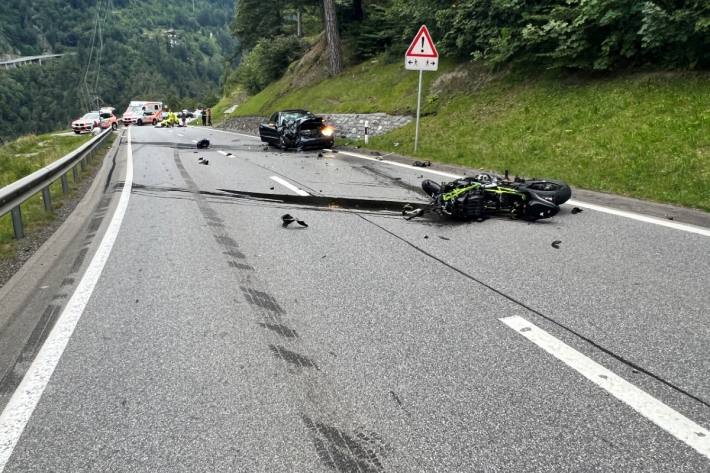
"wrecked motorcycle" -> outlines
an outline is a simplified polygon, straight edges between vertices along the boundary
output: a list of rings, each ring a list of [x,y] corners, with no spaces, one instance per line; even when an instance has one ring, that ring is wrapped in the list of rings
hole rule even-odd
[[[420,216],[429,211],[460,220],[482,220],[491,215],[501,215],[533,221],[552,217],[558,213],[559,206],[571,197],[571,189],[565,182],[550,180],[527,180],[516,177],[513,181],[503,177],[483,172],[473,177],[468,177],[441,184],[427,179],[422,182],[422,189],[431,197],[432,201],[428,208],[405,208],[403,214],[409,219]]]

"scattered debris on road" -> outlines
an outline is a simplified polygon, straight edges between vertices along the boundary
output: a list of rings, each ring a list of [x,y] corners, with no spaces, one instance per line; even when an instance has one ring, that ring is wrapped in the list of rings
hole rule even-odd
[[[302,227],[308,227],[308,225],[305,221],[301,220],[298,219],[289,214],[284,214],[281,218],[283,227],[288,227],[291,223],[295,222]]]
[[[578,207],[574,207],[571,212],[573,215],[576,214],[583,212],[583,209],[582,209]]]
[[[210,147],[210,141],[206,139],[201,139],[203,140],[199,140],[196,144],[197,149],[205,149]]]
[[[209,165],[209,161],[202,157],[201,156],[198,160],[198,164]]]
[[[559,249],[562,242],[561,240],[556,240],[552,242],[551,246],[556,249]]]
[[[429,167],[431,166],[431,162],[429,161],[420,161],[416,160],[418,161],[414,161],[413,166],[418,167]]]
[[[450,238],[442,236],[439,236],[439,238],[443,240],[450,241]]]

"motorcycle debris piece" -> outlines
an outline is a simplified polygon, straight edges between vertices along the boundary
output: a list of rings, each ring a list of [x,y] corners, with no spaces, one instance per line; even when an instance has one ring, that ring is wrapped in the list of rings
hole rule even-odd
[[[271,185],[270,190],[274,190],[275,189],[273,185],[272,187]]]
[[[285,227],[292,223],[296,220],[294,217],[289,214],[285,214],[281,216],[282,222],[282,226]]]
[[[318,158],[323,158],[323,153],[320,153],[320,151],[317,155]]]
[[[201,139],[203,140],[199,140],[196,144],[197,149],[204,149],[209,148],[210,144],[210,141],[206,139]]]
[[[583,209],[576,207],[574,207],[571,212],[572,215],[577,214],[583,211]]]
[[[304,221],[300,220],[296,220],[297,224],[298,224],[303,227],[308,227],[308,226]]]
[[[418,167],[429,167],[431,166],[431,162],[429,161],[415,161],[413,164],[413,166]]]
[[[439,238],[446,241],[450,241],[450,238],[445,237],[443,236],[439,236]]]
[[[559,249],[562,242],[561,240],[556,240],[552,242],[551,246],[556,249]]]

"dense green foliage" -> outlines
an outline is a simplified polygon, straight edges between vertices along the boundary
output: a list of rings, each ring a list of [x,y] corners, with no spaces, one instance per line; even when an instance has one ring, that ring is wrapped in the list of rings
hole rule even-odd
[[[461,61],[474,60],[496,66],[521,65],[530,70],[558,69],[603,72],[644,68],[703,69],[710,66],[710,3],[705,0],[548,0],[533,2],[522,0],[397,0],[341,0],[338,4],[340,29],[351,63],[383,54],[399,61],[411,37],[423,22],[430,28],[443,56]],[[231,29],[245,52],[253,51],[244,67],[250,70],[236,76],[243,88],[251,92],[263,89],[264,80],[284,72],[286,67],[269,68],[270,72],[256,79],[255,64],[271,64],[274,57],[266,57],[274,52],[275,47],[266,47],[263,42],[294,34],[294,12],[301,12],[307,23],[306,35],[322,31],[322,12],[318,2],[241,0]]]
[[[122,113],[129,100],[143,98],[163,101],[174,107],[194,107],[201,103],[212,104],[218,99],[226,60],[233,58],[236,42],[227,29],[233,17],[234,0],[194,0],[181,0],[143,0],[139,2],[126,0],[10,0],[4,7],[0,20],[0,54],[31,55],[46,52],[69,52],[74,54],[39,66],[31,65],[8,71],[0,70],[0,135],[5,138],[29,132],[43,132],[67,125],[73,118],[98,105],[113,105]]]
[[[256,44],[242,60],[238,69],[236,78],[250,94],[257,93],[270,83],[280,78],[290,63],[299,57],[306,50],[305,43],[298,38],[283,36],[276,36],[271,39],[260,39]]]

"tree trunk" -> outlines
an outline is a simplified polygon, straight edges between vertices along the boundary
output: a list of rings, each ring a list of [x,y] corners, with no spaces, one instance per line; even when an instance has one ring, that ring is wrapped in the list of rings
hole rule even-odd
[[[297,25],[297,31],[296,35],[300,38],[302,35],[302,16],[300,6],[299,6],[296,13]]]
[[[352,10],[353,20],[358,21],[360,21],[364,19],[364,15],[363,2],[362,0],[353,0],[352,6]]]
[[[334,0],[323,0],[324,10],[325,32],[327,47],[327,52],[329,63],[329,71],[331,75],[336,75],[343,70],[343,63],[342,58],[341,43],[338,30],[337,20]]]

